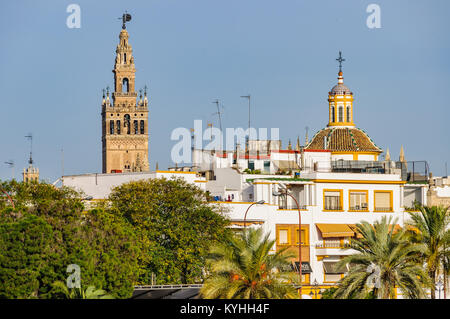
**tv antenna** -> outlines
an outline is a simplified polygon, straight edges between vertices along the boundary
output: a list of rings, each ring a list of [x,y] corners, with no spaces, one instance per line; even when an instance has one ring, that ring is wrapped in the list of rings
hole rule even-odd
[[[250,135],[250,110],[251,96],[249,93],[248,95],[242,96],[239,97],[248,99],[248,133],[249,131],[247,138],[247,143],[248,143]]]
[[[217,108],[217,112],[212,114],[215,115],[217,114],[219,118],[219,124],[221,132],[222,132],[222,126],[221,117],[221,113],[219,105],[220,103],[218,99],[217,99],[212,102],[212,103],[216,104]],[[221,106],[223,109],[223,104]]]
[[[26,136],[25,136],[30,142],[30,157],[28,161],[28,162],[31,166],[33,164],[32,153],[32,142],[33,138],[32,133],[30,133]]]
[[[305,146],[309,143],[309,139],[308,134],[309,128],[307,125],[305,128],[306,133],[305,134]]]
[[[10,160],[3,163],[7,164],[12,170],[12,179],[14,179],[14,161],[12,160]]]

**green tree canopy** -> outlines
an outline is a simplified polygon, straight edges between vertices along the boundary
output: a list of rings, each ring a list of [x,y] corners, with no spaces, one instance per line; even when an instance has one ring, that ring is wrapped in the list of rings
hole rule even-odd
[[[294,256],[285,252],[285,248],[273,254],[269,254],[276,241],[268,239],[269,234],[263,235],[262,229],[246,229],[246,231],[236,234],[226,236],[220,243],[213,245],[210,251],[209,260],[211,264],[211,273],[204,283],[201,294],[205,299],[215,299],[219,298],[232,299],[290,299],[299,297],[296,289],[293,285],[297,280],[297,274],[288,270],[290,265],[289,259]]]
[[[430,282],[427,274],[423,269],[420,257],[425,250],[425,245],[410,242],[405,229],[396,230],[394,226],[396,221],[384,216],[372,225],[364,221],[356,226],[362,237],[352,240],[350,247],[358,252],[346,257],[338,263],[338,268],[343,270],[349,268],[344,278],[339,281],[338,288],[334,294],[334,298],[352,298],[365,299],[370,292],[379,299],[390,299],[395,297],[395,287],[399,287],[407,298],[426,298],[424,289]],[[368,278],[373,274],[369,271],[369,267],[378,269],[379,273],[372,277],[379,284],[372,284]]]
[[[449,228],[450,220],[450,213],[448,207],[438,206],[424,206],[416,205],[415,207],[419,209],[419,212],[413,212],[409,213],[411,220],[406,224],[413,227],[408,231],[413,242],[424,244],[426,248],[422,256],[422,261],[425,266],[430,277],[432,285],[431,290],[431,297],[435,300],[437,275],[439,271],[448,274],[449,269],[448,264],[448,260],[450,256],[450,232]]]
[[[56,281],[66,282],[68,264],[78,264],[81,269],[81,283],[86,287],[91,285],[105,289],[115,297],[130,297],[140,273],[141,263],[147,257],[142,252],[145,242],[139,240],[132,227],[126,220],[106,210],[97,209],[85,212],[81,194],[67,188],[56,188],[52,185],[41,183],[18,183],[13,181],[8,183],[2,183],[2,188],[7,190],[12,196],[16,208],[12,209],[6,200],[0,200],[0,298],[50,298],[55,296],[52,284]]]
[[[110,195],[111,211],[115,214],[123,216],[140,234],[148,245],[148,262],[145,266],[145,271],[138,281],[143,284],[149,284],[154,273],[157,284],[172,284],[200,282],[204,276],[205,260],[209,246],[224,235],[229,222],[221,213],[221,208],[206,202],[207,196],[202,190],[180,178],[167,179],[163,178],[143,180],[123,184],[115,188]]]

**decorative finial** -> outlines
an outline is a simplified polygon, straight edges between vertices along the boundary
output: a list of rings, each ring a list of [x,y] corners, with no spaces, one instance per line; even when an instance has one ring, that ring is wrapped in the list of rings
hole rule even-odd
[[[106,87],[107,96],[109,96],[109,86]]]
[[[147,93],[147,87],[145,84],[144,89],[144,94],[146,97]]]
[[[339,72],[342,72],[342,62],[346,60],[343,58],[342,57],[341,51],[339,51],[339,57],[336,59],[339,63]]]
[[[139,89],[140,97],[141,100],[142,98],[142,89]]]
[[[104,99],[105,97],[105,89],[102,89],[103,97]]]

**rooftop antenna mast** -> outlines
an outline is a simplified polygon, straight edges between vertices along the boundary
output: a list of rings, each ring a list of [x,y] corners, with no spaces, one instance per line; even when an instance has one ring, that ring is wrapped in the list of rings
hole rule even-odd
[[[250,94],[243,96],[241,96],[239,97],[248,99],[248,133],[249,131],[247,138],[247,145],[250,137],[250,127],[251,127],[250,125],[251,121],[250,123],[251,118],[250,113],[251,115],[250,111],[251,101],[251,96]]]
[[[309,143],[309,139],[308,134],[309,128],[307,125],[305,128],[306,133],[305,136],[305,146]]]
[[[218,114],[219,119],[219,123],[221,132],[222,132],[221,114],[220,108],[219,107],[219,103],[220,103],[218,99],[217,99],[212,102],[212,103],[216,104],[217,108],[217,113],[215,113],[213,114]]]
[[[14,179],[14,161],[12,160],[10,160],[6,162],[3,162],[8,165],[12,170],[12,179]]]
[[[30,157],[28,161],[28,162],[31,166],[33,164],[32,153],[32,142],[33,138],[32,133],[30,133],[26,136],[25,136],[30,142]]]

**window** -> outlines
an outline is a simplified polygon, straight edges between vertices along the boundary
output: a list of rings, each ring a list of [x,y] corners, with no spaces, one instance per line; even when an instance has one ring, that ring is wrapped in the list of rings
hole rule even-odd
[[[390,212],[393,210],[392,203],[392,191],[375,191],[374,194],[374,211],[379,212]]]
[[[278,232],[278,245],[288,245],[289,243],[289,230],[287,229],[279,229]]]
[[[368,191],[349,191],[349,210],[354,211],[367,211],[368,209],[367,196],[368,198]]]
[[[347,122],[350,122],[350,106],[347,106]]]
[[[114,133],[114,120],[110,120],[110,134],[113,135]]]
[[[306,245],[307,244],[306,231],[307,230],[303,229],[301,231],[301,243],[302,245]],[[298,242],[299,238],[299,231],[297,227],[296,229],[296,245],[298,245],[299,241]]]
[[[255,167],[254,165],[254,161],[249,161],[248,164],[248,169],[252,170],[256,169],[253,167]]]
[[[342,210],[342,190],[324,190],[324,210]]]
[[[269,173],[270,171],[270,161],[264,161],[264,171],[265,173]]]
[[[323,261],[324,275],[324,282],[336,282],[340,280],[342,276],[342,272],[337,270],[337,262],[325,261]]]
[[[331,108],[331,122],[335,122],[335,108],[333,105]]]
[[[129,92],[129,80],[126,78],[124,78],[122,82],[122,92],[125,93]]]
[[[145,127],[144,120],[141,120],[140,123],[140,134],[145,134]]]
[[[116,124],[117,128],[116,128],[117,130],[117,134],[119,134],[120,136],[121,132],[121,125],[120,120],[117,120],[116,122],[117,126]]]
[[[128,128],[127,129],[127,134],[130,134],[131,133],[130,122],[130,115],[128,114],[127,113],[124,117],[124,127]]]
[[[341,105],[338,109],[338,113],[339,111],[338,116],[339,122],[343,122],[343,108]]]
[[[126,53],[124,53],[124,64],[128,63],[127,62]]]
[[[135,135],[139,134],[138,129],[138,121],[136,120],[134,120],[134,133]]]

